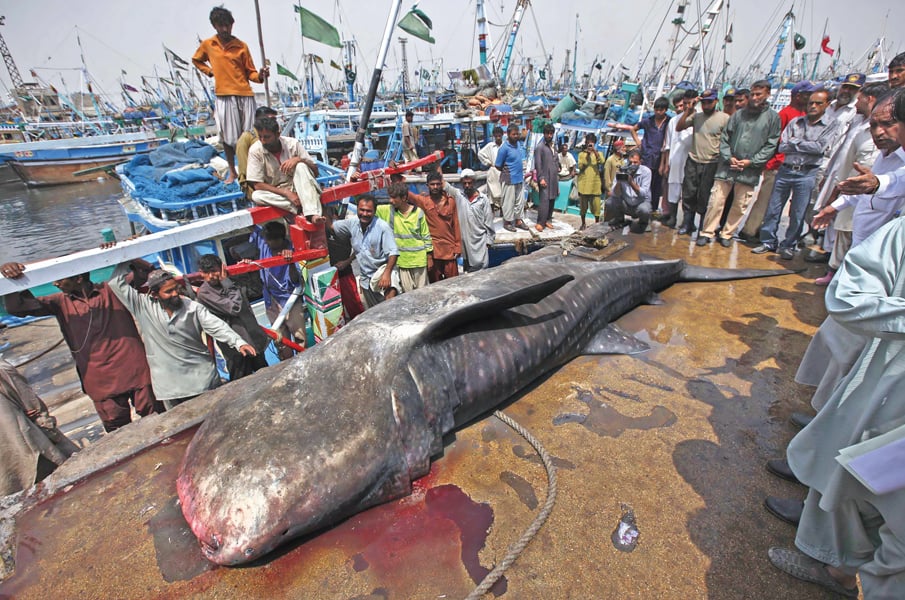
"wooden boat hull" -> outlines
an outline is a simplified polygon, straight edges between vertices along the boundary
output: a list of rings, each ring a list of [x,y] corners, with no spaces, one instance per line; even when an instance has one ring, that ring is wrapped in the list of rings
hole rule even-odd
[[[91,159],[56,160],[36,161],[18,161],[14,160],[6,162],[10,167],[27,186],[32,187],[59,185],[90,181],[94,181],[103,176],[103,172],[95,172],[74,176],[75,172],[95,167],[101,167],[119,163],[132,155],[122,155],[113,157],[102,157]]]

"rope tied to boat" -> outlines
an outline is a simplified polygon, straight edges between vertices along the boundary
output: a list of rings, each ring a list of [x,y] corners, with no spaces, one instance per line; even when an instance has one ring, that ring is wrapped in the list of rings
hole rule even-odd
[[[510,546],[507,553],[503,559],[481,582],[467,597],[466,600],[477,600],[485,595],[515,561],[541,528],[550,514],[555,503],[557,492],[557,486],[556,469],[551,458],[539,440],[510,417],[500,411],[494,411],[495,416],[522,436],[537,452],[541,459],[547,473],[548,487],[546,501],[534,520],[515,543]]]

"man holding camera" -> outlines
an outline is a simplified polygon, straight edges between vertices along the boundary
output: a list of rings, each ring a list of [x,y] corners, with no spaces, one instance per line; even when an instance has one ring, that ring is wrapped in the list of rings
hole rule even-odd
[[[643,233],[649,224],[652,207],[651,202],[651,186],[652,174],[650,169],[642,163],[640,150],[634,149],[628,153],[629,163],[617,171],[612,195],[607,199],[606,204],[607,213],[614,216],[610,223],[614,227],[622,227],[626,215],[637,218],[637,222],[632,224],[631,229],[632,233]]]

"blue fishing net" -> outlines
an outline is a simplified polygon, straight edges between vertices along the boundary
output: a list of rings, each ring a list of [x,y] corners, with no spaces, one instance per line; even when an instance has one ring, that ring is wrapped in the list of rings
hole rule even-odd
[[[152,199],[167,203],[180,203],[198,199],[241,192],[237,183],[224,185],[211,167],[173,170],[199,163],[205,165],[217,154],[216,149],[206,143],[196,140],[166,144],[146,155],[137,155],[124,168],[124,172],[135,187],[133,195],[137,200]]]

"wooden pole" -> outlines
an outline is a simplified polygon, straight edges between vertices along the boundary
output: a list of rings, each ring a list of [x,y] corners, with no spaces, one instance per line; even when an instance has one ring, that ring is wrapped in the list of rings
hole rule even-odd
[[[262,67],[268,67],[267,60],[265,54],[260,13],[259,0],[255,0],[255,7],[258,35],[261,54]],[[264,78],[265,96],[267,106],[271,106],[271,101],[269,87],[268,78]]]

